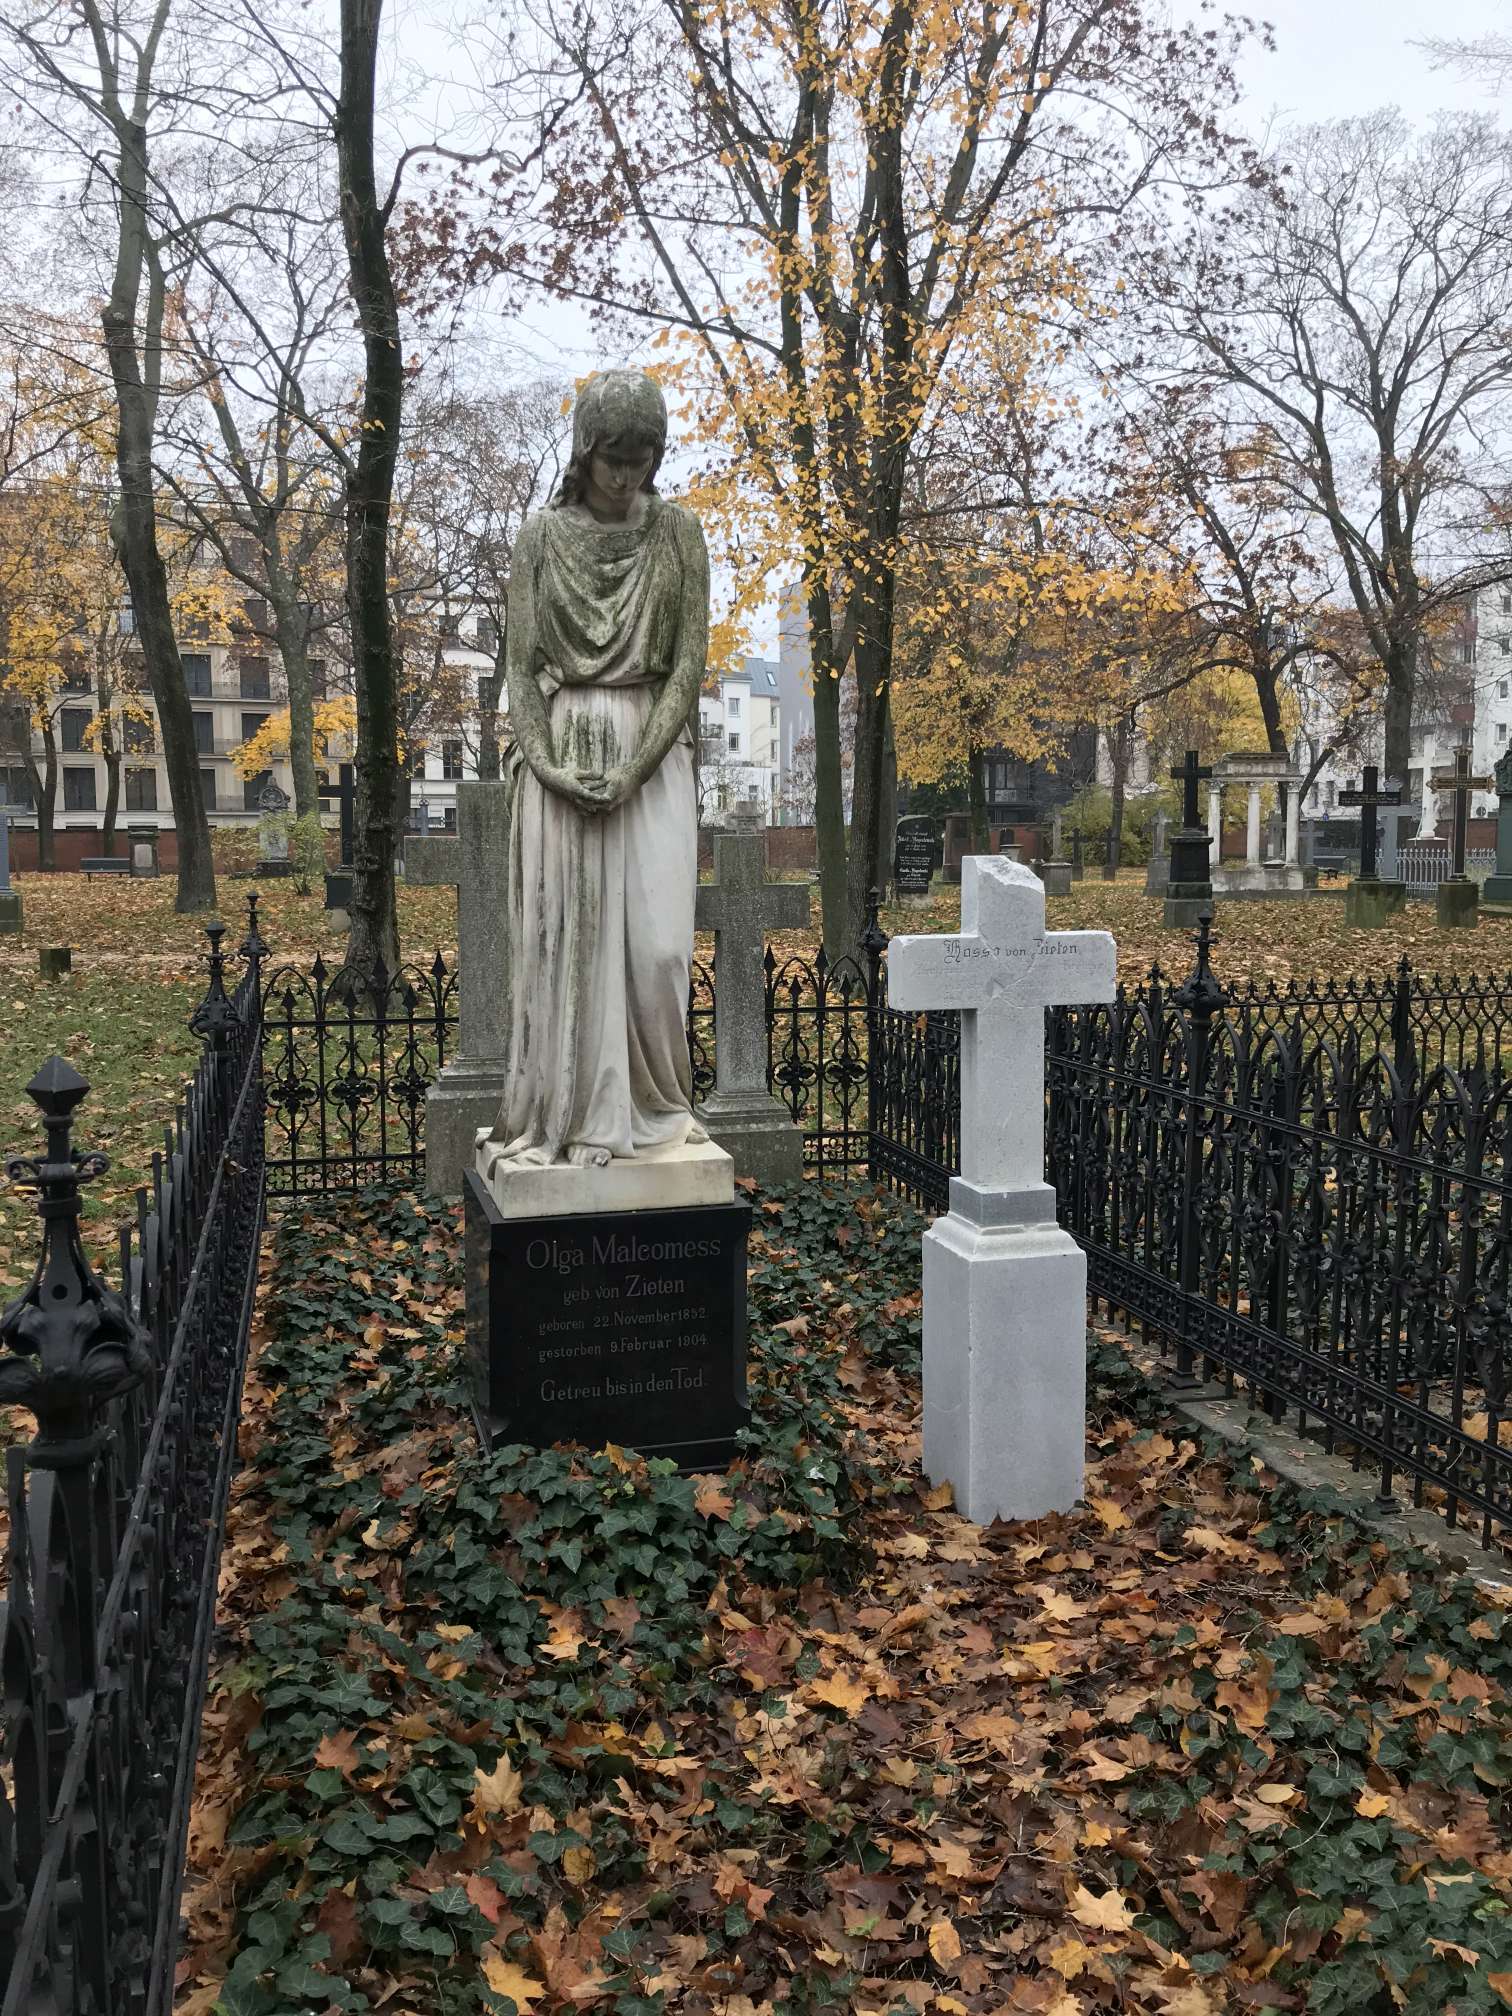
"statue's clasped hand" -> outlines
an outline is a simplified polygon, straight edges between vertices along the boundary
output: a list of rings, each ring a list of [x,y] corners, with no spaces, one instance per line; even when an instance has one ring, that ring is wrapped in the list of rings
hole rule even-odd
[[[633,789],[632,779],[624,769],[617,768],[605,773],[581,771],[558,771],[548,780],[551,788],[581,813],[591,816],[608,812],[624,802]]]

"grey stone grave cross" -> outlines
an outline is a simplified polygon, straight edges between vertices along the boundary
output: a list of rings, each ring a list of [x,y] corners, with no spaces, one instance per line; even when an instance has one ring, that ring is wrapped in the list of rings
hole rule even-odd
[[[1453,801],[1452,822],[1452,876],[1461,881],[1466,878],[1469,805],[1471,791],[1492,789],[1492,777],[1471,774],[1471,751],[1468,745],[1462,744],[1456,748],[1453,769],[1432,771],[1429,781],[1435,790],[1448,792]]]
[[[737,1174],[766,1183],[795,1183],[802,1178],[802,1137],[784,1106],[768,1091],[764,947],[769,929],[805,927],[810,920],[810,891],[808,885],[771,883],[765,880],[765,840],[761,831],[717,832],[714,838],[716,882],[699,886],[696,901],[696,926],[715,933],[715,1017],[716,1087],[698,1110],[712,1138],[734,1158]]]
[[[1085,1442],[1086,1257],[1057,1223],[1055,1194],[1044,1178],[1046,1007],[1112,1001],[1115,987],[1116,945],[1105,931],[1046,932],[1044,890],[1027,868],[998,857],[968,857],[962,864],[962,933],[894,937],[888,951],[888,1000],[895,1010],[960,1010],[961,1175],[950,1184],[950,1209],[924,1236],[924,1463],[932,1482],[951,1482],[959,1510],[979,1524],[1069,1509],[1081,1493]]]
[[[1436,894],[1437,921],[1442,929],[1474,928],[1477,923],[1480,898],[1479,885],[1467,875],[1467,849],[1470,794],[1474,790],[1492,788],[1492,778],[1471,774],[1471,748],[1463,743],[1456,749],[1453,769],[1432,771],[1429,780],[1435,790],[1448,790],[1453,802],[1451,877],[1439,884]]]
[[[426,1096],[426,1186],[434,1195],[455,1196],[462,1193],[465,1170],[473,1164],[477,1131],[493,1123],[503,1094],[507,1054],[509,951],[506,934],[511,791],[505,782],[466,779],[457,785],[457,835],[412,835],[405,846],[405,880],[412,886],[455,886],[457,890],[459,1011],[457,1048]]]
[[[1420,803],[1400,803],[1393,805],[1382,805],[1380,812],[1381,829],[1379,853],[1379,872],[1383,881],[1397,881],[1400,876],[1401,865],[1402,827],[1410,823],[1414,825],[1420,820],[1422,808]]]

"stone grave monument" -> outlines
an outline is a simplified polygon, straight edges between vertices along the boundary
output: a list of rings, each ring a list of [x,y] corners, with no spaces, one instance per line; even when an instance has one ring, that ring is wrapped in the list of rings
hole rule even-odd
[[[1379,874],[1382,881],[1394,882],[1401,879],[1401,848],[1404,843],[1403,828],[1409,826],[1415,831],[1421,819],[1422,807],[1420,803],[1399,803],[1381,806],[1379,813],[1380,832],[1379,851]]]
[[[697,888],[696,925],[715,935],[715,1089],[697,1110],[711,1138],[733,1158],[736,1174],[770,1185],[800,1182],[803,1168],[802,1136],[784,1105],[767,1090],[766,982],[763,963],[767,930],[806,927],[810,918],[810,885],[766,882],[764,833],[735,831],[714,835],[715,881]]]
[[[1112,1001],[1115,985],[1115,944],[1100,931],[1045,932],[1045,889],[1027,866],[975,855],[962,861],[962,933],[894,937],[888,949],[888,999],[894,1009],[960,1009],[961,1174],[950,1182],[950,1212],[936,1220],[923,1239],[924,1468],[933,1483],[951,1482],[959,1510],[979,1524],[1068,1510],[1081,1495],[1085,1439],[1086,1257],[1057,1223],[1055,1193],[1044,1180],[1044,1010],[1050,1005]]]
[[[697,885],[696,808],[689,724],[707,665],[708,561],[699,521],[651,488],[667,442],[666,402],[653,380],[637,370],[594,374],[576,399],[570,460],[551,506],[527,519],[514,549],[509,614],[509,691],[520,764],[512,789],[505,925],[509,980],[504,1092],[493,1123],[480,1129],[465,1185],[467,1324],[475,1415],[484,1441],[616,1443],[699,1470],[726,1464],[749,1417],[745,1393],[747,1204],[734,1201],[734,1164],[693,1112],[686,1025]]]
[[[1146,872],[1146,894],[1162,896],[1166,894],[1170,878],[1169,843],[1169,815],[1162,809],[1155,814],[1152,841],[1152,849]]]
[[[1213,841],[1211,876],[1214,893],[1221,896],[1283,897],[1304,895],[1306,884],[1299,857],[1299,826],[1302,773],[1294,768],[1289,758],[1262,752],[1238,752],[1223,758],[1211,771],[1209,831]],[[1222,793],[1231,784],[1247,791],[1246,850],[1244,863],[1223,861],[1221,841]],[[1277,848],[1262,851],[1260,796],[1267,784],[1285,792],[1286,812],[1283,825],[1276,831]]]
[[[1349,787],[1339,793],[1339,805],[1359,808],[1361,825],[1360,873],[1346,890],[1346,923],[1353,928],[1380,928],[1406,905],[1406,886],[1402,881],[1384,881],[1378,873],[1378,807],[1399,805],[1403,795],[1400,788],[1378,784],[1378,768],[1374,763],[1363,766],[1361,787]]]
[[[1187,750],[1182,765],[1169,773],[1183,788],[1183,822],[1170,839],[1169,872],[1163,913],[1165,925],[1183,927],[1194,925],[1203,911],[1211,909],[1213,901],[1210,830],[1204,830],[1198,821],[1198,784],[1212,777],[1212,767],[1200,765],[1196,750]]]
[[[476,779],[457,784],[457,834],[408,835],[405,850],[405,880],[412,885],[457,887],[459,1008],[457,1050],[444,1066],[426,1096],[426,1187],[433,1195],[461,1196],[466,1169],[472,1160],[478,1130],[493,1121],[503,1094],[507,1040],[508,952],[505,936],[509,848],[509,785]]]
[[[1063,838],[1063,812],[1057,807],[1052,816],[1050,843],[1050,857],[1040,864],[1039,873],[1046,895],[1066,895],[1070,893],[1072,874],[1070,861],[1064,857]]]
[[[1429,782],[1436,791],[1447,791],[1452,799],[1451,876],[1438,885],[1436,904],[1438,926],[1444,929],[1475,929],[1478,923],[1480,892],[1478,884],[1467,874],[1467,847],[1470,795],[1473,790],[1490,790],[1493,778],[1471,774],[1471,748],[1463,743],[1456,749],[1453,769],[1432,771]]]
[[[258,795],[260,854],[256,869],[257,877],[266,879],[287,877],[291,871],[287,829],[283,822],[287,814],[290,802],[288,794],[270,777]]]
[[[925,815],[906,815],[897,821],[895,833],[894,866],[894,888],[899,901],[909,907],[921,907],[928,902],[937,860],[937,852],[934,821]]]
[[[134,879],[157,879],[160,873],[159,858],[159,836],[157,827],[133,826],[127,828],[128,854],[130,865],[130,876]]]
[[[1484,883],[1481,893],[1482,907],[1487,913],[1501,915],[1512,914],[1512,747],[1495,764],[1494,775],[1498,804],[1495,871]]]
[[[4,792],[4,785],[0,782],[0,934],[19,934],[23,928],[23,905],[21,893],[13,886],[10,870],[9,829],[9,802]]]

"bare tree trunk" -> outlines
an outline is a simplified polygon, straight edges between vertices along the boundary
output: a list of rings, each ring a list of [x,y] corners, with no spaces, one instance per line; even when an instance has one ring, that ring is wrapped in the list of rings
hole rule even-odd
[[[386,245],[386,217],[377,196],[374,154],[375,69],[382,0],[341,0],[341,87],[335,126],[341,189],[340,203],[352,294],[363,338],[365,367],[358,450],[346,479],[346,596],[357,704],[355,854],[349,965],[367,973],[380,957],[392,972],[399,961],[394,865],[399,771],[396,661],[388,598],[389,520],[403,402],[403,370],[398,311]]]
[[[55,735],[49,722],[41,730],[44,749],[44,764],[39,768],[28,742],[22,752],[30,783],[37,820],[38,850],[38,869],[42,872],[50,871],[56,866],[55,833],[55,818],[58,765]]]
[[[989,851],[991,843],[988,815],[985,772],[986,752],[972,746],[968,753],[968,827],[970,851],[981,854]]]
[[[102,826],[102,853],[107,857],[115,854],[118,815],[120,804],[122,756],[112,739],[100,748],[106,771],[106,795]]]
[[[305,616],[298,599],[289,590],[286,582],[273,583],[270,564],[268,603],[287,688],[290,721],[289,758],[294,788],[294,812],[297,820],[318,816],[321,808],[314,748],[314,714],[313,681],[308,654]]]
[[[501,753],[498,735],[498,707],[504,684],[505,652],[501,625],[501,640],[496,651],[494,666],[490,672],[480,676],[478,702],[480,728],[476,770],[481,781],[498,781],[501,776]],[[692,728],[696,763],[699,742],[695,704]]]
[[[1384,698],[1384,761],[1386,778],[1399,780],[1406,787],[1411,757],[1411,718],[1415,688],[1417,651],[1415,633],[1392,638],[1386,659],[1386,690]]]
[[[190,705],[174,632],[167,578],[156,535],[156,505],[152,461],[155,395],[143,378],[137,331],[142,272],[148,260],[146,126],[121,116],[113,121],[119,149],[119,237],[111,290],[101,310],[102,331],[117,405],[116,461],[122,489],[111,516],[111,534],[129,585],[136,626],[159,721],[178,844],[176,911],[183,913],[214,907],[216,899],[213,861]],[[161,288],[154,284],[148,312],[149,344],[162,316]]]
[[[848,948],[846,933],[847,847],[840,718],[841,680],[831,676],[832,631],[827,587],[811,586],[809,600],[812,675],[814,680],[815,820],[824,949],[831,961],[843,955]]]
[[[846,950],[857,953],[865,926],[867,899],[874,875],[880,820],[889,692],[887,676],[891,657],[891,583],[864,620],[869,633],[864,644],[858,641],[855,653],[858,699],[853,769],[852,813],[847,885]]]
[[[1112,774],[1110,794],[1111,809],[1106,859],[1101,872],[1101,880],[1115,881],[1120,863],[1127,783],[1132,743],[1132,726],[1127,717],[1121,717],[1116,726],[1109,734],[1108,742]]]
[[[893,880],[898,791],[897,757],[893,720],[889,709],[885,726],[877,828],[877,839],[873,880],[877,889],[885,896],[891,892]]]

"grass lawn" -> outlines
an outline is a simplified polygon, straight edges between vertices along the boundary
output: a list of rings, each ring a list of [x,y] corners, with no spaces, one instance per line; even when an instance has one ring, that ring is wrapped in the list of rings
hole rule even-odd
[[[1107,1343],[1093,1350],[1086,1509],[1033,1524],[974,1529],[919,1478],[918,1220],[888,1199],[811,1187],[759,1205],[751,1265],[753,1436],[744,1460],[718,1479],[654,1474],[627,1452],[476,1451],[462,1404],[460,1228],[451,1210],[372,1198],[279,1229],[248,1392],[191,1849],[181,2016],[290,2016],[304,2010],[716,2016],[1011,2016],[1209,2016],[1270,2008],[1330,2016],[1491,2012],[1512,2002],[1512,1867],[1507,1824],[1512,1623],[1464,1583],[1363,1533],[1324,1498],[1279,1487],[1256,1459],[1196,1437]]]

